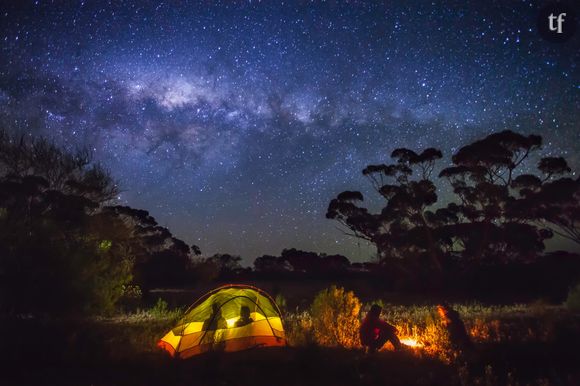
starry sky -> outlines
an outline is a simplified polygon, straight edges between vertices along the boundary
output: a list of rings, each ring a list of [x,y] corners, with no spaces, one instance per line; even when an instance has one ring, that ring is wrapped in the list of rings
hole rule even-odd
[[[405,146],[416,150],[434,146],[445,153],[440,166],[448,166],[451,154],[463,145],[495,131],[506,129],[545,137],[541,155],[564,155],[574,170],[580,170],[580,114],[579,33],[564,44],[546,42],[538,34],[535,20],[543,3],[526,1],[478,1],[293,2],[175,1],[22,1],[0,1],[0,125],[15,135],[43,135],[70,149],[86,146],[110,170],[122,188],[118,203],[149,210],[157,220],[186,242],[198,244],[206,255],[221,252],[241,255],[248,263],[261,254],[279,254],[284,247],[343,254],[355,262],[370,259],[373,249],[341,234],[333,221],[324,218],[329,201],[343,190],[362,190],[372,207],[380,203],[360,171],[368,164],[388,162],[392,149]],[[450,195],[444,181],[440,181],[441,201]]]

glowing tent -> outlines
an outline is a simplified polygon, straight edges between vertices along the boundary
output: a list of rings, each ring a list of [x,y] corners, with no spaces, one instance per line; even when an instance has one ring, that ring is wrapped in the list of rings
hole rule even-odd
[[[179,358],[186,358],[210,351],[225,351],[229,352],[243,350],[256,347],[275,346],[285,346],[286,342],[279,309],[272,298],[265,292],[255,287],[244,285],[226,285],[210,291],[199,299],[186,311],[185,315],[176,327],[171,330],[158,342],[158,346],[167,351],[172,356]]]

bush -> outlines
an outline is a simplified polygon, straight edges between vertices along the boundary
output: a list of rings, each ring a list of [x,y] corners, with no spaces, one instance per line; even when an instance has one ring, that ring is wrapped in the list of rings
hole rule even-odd
[[[0,313],[8,315],[55,315],[112,314],[123,293],[123,286],[131,282],[134,259],[132,230],[123,219],[107,210],[105,205],[118,194],[117,185],[107,171],[91,161],[88,151],[70,153],[43,139],[12,138],[0,129]]]
[[[299,313],[289,313],[285,315],[285,334],[289,345],[297,347],[302,346],[302,347],[307,346],[315,345],[316,343],[314,336],[312,318],[308,311],[304,311]]]
[[[68,239],[64,239],[57,225],[44,217],[30,222],[32,231],[27,232],[24,222],[9,222],[0,221],[0,311],[9,314],[46,314],[50,315],[109,314],[114,312],[118,300],[123,296],[123,287],[131,281],[132,260],[125,253],[116,239],[112,249],[104,250],[98,247],[99,234],[87,232],[72,236],[69,232]]]
[[[132,284],[122,286],[122,295],[118,302],[118,307],[120,312],[123,313],[135,312],[141,304],[143,297],[143,293],[140,286]]]
[[[151,308],[150,312],[153,317],[158,318],[162,318],[167,314],[168,310],[168,303],[162,299],[158,297],[156,304]]]
[[[287,302],[285,297],[280,293],[278,293],[275,297],[274,301],[280,310],[283,314],[287,311]]]
[[[347,291],[343,288],[332,286],[330,288],[323,290],[317,294],[311,307],[312,325],[315,340],[319,345],[328,346],[341,346],[347,348],[351,348],[360,347],[359,332],[360,323],[359,318],[361,303],[352,291]]]
[[[181,308],[169,309],[168,303],[162,299],[158,298],[156,303],[149,311],[149,315],[153,318],[159,320],[167,320],[176,321],[183,316],[183,309]]]
[[[578,283],[575,287],[571,288],[568,294],[568,296],[565,302],[565,306],[570,310],[575,311],[580,311],[580,283]]]

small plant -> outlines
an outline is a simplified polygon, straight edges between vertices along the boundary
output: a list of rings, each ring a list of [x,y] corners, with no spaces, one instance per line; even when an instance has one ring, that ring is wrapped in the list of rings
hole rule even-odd
[[[168,303],[162,299],[158,298],[156,303],[152,309],[151,310],[151,315],[158,318],[162,318],[167,314],[168,310]]]
[[[287,302],[285,297],[280,293],[278,293],[275,297],[275,302],[278,307],[282,313],[285,313],[287,309]]]
[[[312,318],[307,311],[305,311],[298,313],[290,313],[286,315],[285,333],[288,343],[292,346],[309,346],[315,344],[315,340],[312,327]]]
[[[149,311],[149,315],[155,319],[166,319],[175,320],[179,319],[182,315],[183,311],[180,307],[172,310],[169,309],[167,302],[160,298],[159,297],[156,303]]]
[[[580,312],[580,283],[578,283],[575,287],[571,288],[568,294],[568,296],[565,302],[565,305],[569,310],[578,312],[579,310]]]
[[[341,346],[347,348],[354,348],[360,346],[359,335],[359,325],[360,327],[359,315],[361,307],[361,302],[352,291],[347,291],[343,288],[332,286],[330,288],[323,290],[317,294],[311,307],[312,322],[312,326],[316,342],[320,345],[327,346]]]

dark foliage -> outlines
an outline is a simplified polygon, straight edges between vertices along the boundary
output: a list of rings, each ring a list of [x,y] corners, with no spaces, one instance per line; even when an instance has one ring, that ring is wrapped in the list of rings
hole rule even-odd
[[[199,248],[194,245],[190,247],[183,241],[174,237],[168,229],[158,225],[157,221],[151,216],[148,211],[135,209],[125,206],[107,206],[102,209],[108,213],[113,213],[129,227],[133,243],[134,269],[134,283],[142,287],[145,291],[158,287],[165,287],[182,286],[188,284],[193,276],[190,272],[193,268],[192,257],[200,254]]]
[[[0,259],[1,311],[11,313],[43,313],[54,314],[92,312],[109,312],[123,292],[123,285],[130,281],[132,261],[126,241],[127,227],[117,218],[100,210],[101,203],[110,199],[117,189],[109,175],[100,167],[91,165],[86,153],[68,154],[43,140],[34,141],[14,140],[3,134],[0,137],[0,203]]]
[[[312,276],[322,276],[326,275],[335,276],[339,274],[345,273],[350,270],[350,261],[345,257],[341,255],[329,255],[303,251],[294,248],[282,250],[281,256],[274,256],[266,255],[256,258],[254,262],[254,268],[256,272],[272,274],[291,273],[296,277],[305,274]]]
[[[107,171],[91,162],[87,152],[68,153],[42,139],[37,140],[13,139],[0,131],[0,312],[14,314],[32,313],[55,314],[106,313],[113,311],[127,284],[136,283],[146,289],[155,286],[184,281],[190,262],[190,247],[172,236],[168,230],[158,226],[155,220],[145,211],[119,206],[106,206],[118,193],[118,187]],[[199,254],[199,249],[194,246],[194,253]]]
[[[416,277],[432,281],[432,285],[439,285],[444,275],[444,269],[451,264],[466,267],[472,264],[481,265],[534,261],[545,249],[544,241],[555,234],[580,243],[580,181],[561,176],[572,171],[562,157],[548,157],[540,160],[538,167],[541,176],[521,173],[524,163],[532,153],[540,148],[543,139],[536,135],[525,136],[506,130],[489,136],[461,148],[452,157],[453,165],[440,171],[439,176],[451,183],[456,199],[443,207],[438,201],[437,188],[431,177],[436,161],[443,156],[437,149],[429,148],[419,153],[403,148],[393,150],[391,157],[395,160],[394,164],[369,165],[362,172],[385,202],[381,213],[373,214],[359,204],[363,201],[362,193],[350,191],[341,193],[330,202],[326,216],[341,223],[346,234],[369,241],[377,247],[377,260],[405,272],[413,272]]]

